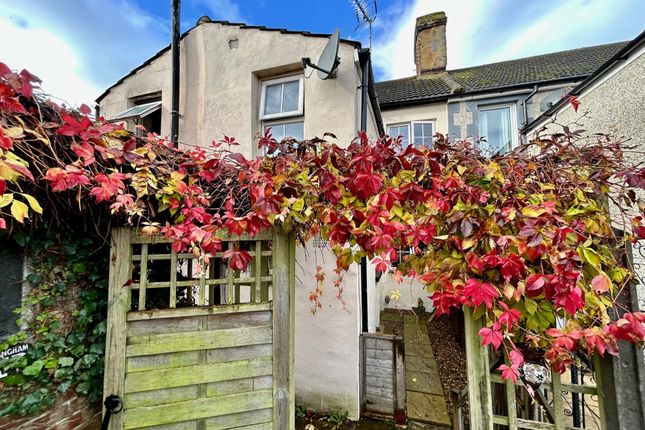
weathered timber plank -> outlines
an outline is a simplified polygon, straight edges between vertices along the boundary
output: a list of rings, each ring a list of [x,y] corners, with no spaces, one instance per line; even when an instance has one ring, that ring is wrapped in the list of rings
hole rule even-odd
[[[388,377],[381,377],[366,375],[365,378],[365,385],[374,387],[379,388],[393,388],[394,384],[392,378]]]
[[[392,378],[393,373],[393,369],[391,368],[388,369],[379,367],[366,367],[366,375],[369,376],[376,376],[386,378]]]
[[[265,425],[272,429],[273,410],[269,408],[229,415],[210,418],[206,420],[206,430],[225,430],[235,428],[249,428],[249,426]]]
[[[376,397],[387,399],[393,399],[394,395],[393,394],[393,389],[391,388],[387,389],[383,388],[377,388],[369,386],[367,386],[365,391],[366,391],[367,398],[371,398]]]
[[[393,411],[393,404],[383,405],[374,403],[370,403],[368,400],[366,403],[366,408],[367,410],[381,414],[388,415],[392,415]]]
[[[273,240],[273,267],[272,271],[273,281],[273,324],[274,332],[273,347],[274,367],[273,371],[274,383],[273,391],[274,401],[273,405],[274,413],[273,423],[276,430],[295,430],[295,385],[294,370],[295,288],[295,241],[293,236],[287,236],[274,229]]]
[[[389,369],[393,368],[394,364],[394,361],[392,356],[392,359],[378,359],[366,358],[365,362],[367,366],[379,367]]]
[[[161,369],[182,367],[199,364],[200,351],[189,351],[185,352],[152,355],[131,357],[127,357],[126,362],[126,368],[128,373]]]
[[[255,304],[249,303],[247,304],[221,305],[202,307],[193,307],[174,309],[161,309],[129,312],[127,316],[128,321],[146,320],[171,318],[204,315],[210,315],[230,313],[260,311],[272,309],[272,303],[257,303]]]
[[[434,373],[407,371],[405,377],[405,383],[407,390],[439,395],[443,395],[444,393],[440,378],[438,374]]]
[[[229,348],[212,349],[207,351],[207,362],[211,363],[233,361],[253,358],[262,357],[272,357],[272,345],[268,343],[266,344],[262,344],[246,346],[241,346]]]
[[[171,255],[170,264],[170,286],[169,307],[172,308],[176,308],[177,286],[177,253],[173,251]]]
[[[148,244],[142,244],[141,249],[140,278],[139,287],[139,291],[138,310],[145,310],[146,294],[147,273],[148,257]]]
[[[161,334],[183,332],[197,331],[199,326],[199,317],[184,317],[180,318],[172,318],[164,319],[132,321],[128,323],[127,331],[128,336]]]
[[[129,230],[124,228],[114,228],[112,232],[110,258],[109,288],[108,297],[108,307],[109,311],[107,321],[105,369],[104,378],[104,397],[114,394],[114,395],[124,396],[125,353],[126,349],[126,314],[130,306],[129,301],[129,291],[124,286],[131,277],[131,258],[132,250],[129,240]],[[109,430],[122,430],[122,417],[117,413],[110,422]]]
[[[272,376],[268,375],[263,376],[216,382],[207,384],[207,388],[206,395],[209,397],[245,392],[264,389],[271,389],[273,385]]]
[[[147,355],[174,352],[231,347],[267,343],[272,343],[272,327],[250,327],[246,328],[226,329],[212,331],[164,334],[147,336],[143,335],[129,337],[126,352],[127,356]]]
[[[554,424],[548,423],[540,422],[518,418],[517,420],[517,424],[519,428],[535,430],[551,430],[556,428]]]
[[[232,241],[245,241],[268,240],[272,239],[271,230],[267,230],[260,232],[253,236],[247,234],[237,235],[229,235],[223,230],[217,231],[217,235],[223,242]],[[131,243],[136,244],[147,243],[151,244],[156,243],[170,243],[173,241],[167,238],[163,235],[147,235],[138,229],[129,229]]]
[[[480,346],[480,339],[478,335],[479,330],[483,327],[481,320],[474,320],[472,317],[472,308],[468,307],[464,307],[465,340],[467,363],[468,389],[470,411],[471,427],[484,430],[493,430],[493,425],[492,398],[490,386],[490,377],[488,353],[488,348]]]
[[[267,389],[272,388],[273,386],[273,378],[270,374],[265,376],[254,377],[253,386],[254,390]]]
[[[392,355],[391,351],[383,350],[377,350],[372,349],[372,350],[365,350],[366,358],[371,359],[387,360],[388,359],[392,357]]]
[[[125,392],[129,393],[143,391],[190,385],[195,384],[246,378],[271,374],[273,362],[271,357],[255,358],[257,359],[235,361],[223,363],[205,364],[177,368],[157,370],[127,374],[125,378]]]
[[[141,430],[198,430],[198,421],[193,420],[191,421],[187,421],[165,425],[154,426],[142,428]]]
[[[510,378],[505,381],[506,391],[506,397],[508,420],[508,430],[518,430],[517,419],[517,414],[516,391],[516,387],[513,381]]]
[[[252,392],[207,398],[175,403],[170,408],[164,405],[126,409],[119,415],[123,415],[124,429],[134,429],[146,426],[167,424],[238,413],[242,412],[270,408],[273,402],[272,390],[261,390]]]
[[[208,397],[212,397],[230,394],[254,391],[253,390],[253,378],[236,379],[227,381],[221,381],[207,384],[206,395]]]
[[[138,407],[149,406],[153,406],[173,403],[190,400],[198,398],[198,386],[194,385],[190,386],[178,387],[132,393],[126,393],[124,400],[124,403],[129,409]]]
[[[387,350],[391,352],[392,350],[392,345],[393,339],[384,339],[372,337],[365,338],[365,345],[368,350],[373,349]]]
[[[243,312],[230,314],[212,315],[207,317],[208,324],[207,326],[209,330],[216,329],[224,329],[242,327],[247,327],[268,326],[272,325],[272,311],[262,311],[260,312]]]

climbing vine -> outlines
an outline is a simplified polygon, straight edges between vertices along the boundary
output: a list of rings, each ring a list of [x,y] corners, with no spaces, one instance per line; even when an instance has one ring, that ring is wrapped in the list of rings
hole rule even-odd
[[[337,295],[342,299],[342,272],[366,255],[382,271],[392,270],[396,280],[408,275],[422,281],[439,315],[467,305],[488,323],[479,333],[483,344],[505,349],[511,362],[502,366],[503,378],[516,379],[527,348],[539,349],[555,370],[563,372],[572,360],[572,354],[617,353],[618,339],[640,344],[645,336],[645,314],[621,307],[619,298],[632,278],[621,252],[628,243],[644,236],[643,205],[638,193],[645,185],[645,169],[627,162],[638,149],[604,134],[585,138],[582,131],[564,127],[561,133],[541,137],[503,156],[485,158],[471,141],[452,142],[438,134],[432,147],[402,147],[400,140],[385,136],[372,141],[362,132],[347,148],[336,145],[333,134],[300,142],[292,140],[276,141],[268,129],[258,143],[267,156],[249,159],[232,151],[239,142],[228,136],[206,148],[184,144],[175,149],[168,141],[151,133],[142,138],[100,118],[91,121],[86,105],[77,112],[63,109],[23,89],[38,81],[30,74],[13,72],[6,67],[0,68],[1,123],[4,140],[0,176],[4,177],[0,214],[3,224],[23,224],[31,212],[56,217],[62,209],[77,214],[89,210],[101,210],[117,223],[133,225],[150,234],[161,233],[172,240],[175,252],[193,252],[206,265],[211,255],[222,250],[221,234],[254,234],[271,226],[293,232],[302,242],[320,236],[329,241],[337,257]],[[248,252],[236,248],[223,253],[231,268],[243,269],[250,260]],[[311,295],[313,310],[317,310],[325,274],[318,271],[318,287]],[[393,270],[391,266],[402,249],[413,251]],[[23,197],[32,209],[17,203]]]
[[[94,236],[67,231],[58,231],[54,234],[43,226],[34,231],[14,233],[13,238],[24,250],[31,272],[26,278],[29,293],[17,313],[24,316],[20,322],[25,328],[0,344],[0,351],[25,342],[30,345],[25,354],[7,359],[2,366],[7,375],[0,383],[2,387],[0,398],[0,416],[17,413],[22,415],[34,413],[53,404],[57,396],[73,390],[92,401],[99,400],[102,395],[108,260],[106,245]]]

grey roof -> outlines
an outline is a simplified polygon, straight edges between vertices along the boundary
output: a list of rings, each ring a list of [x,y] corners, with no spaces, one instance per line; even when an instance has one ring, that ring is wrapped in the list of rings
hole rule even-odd
[[[600,79],[605,76],[608,71],[623,64],[626,59],[641,46],[645,45],[645,30],[632,40],[626,44],[602,65],[598,68],[569,92],[566,96],[580,96],[586,89],[590,87]],[[564,97],[553,105],[521,130],[522,133],[526,134],[545,120],[555,115],[566,105],[570,102],[568,97]]]
[[[454,94],[480,93],[556,81],[579,80],[585,78],[601,66],[628,43],[620,42],[559,52],[449,71],[441,73],[434,73],[394,80],[378,82],[376,85],[380,104],[382,108],[423,103],[427,101],[446,99]]]

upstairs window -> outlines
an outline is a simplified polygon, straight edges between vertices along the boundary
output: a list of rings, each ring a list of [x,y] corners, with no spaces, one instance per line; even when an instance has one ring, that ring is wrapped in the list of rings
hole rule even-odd
[[[259,116],[261,120],[264,120],[303,115],[304,95],[303,80],[302,76],[291,76],[287,77],[263,81],[262,85]]]
[[[484,107],[480,108],[478,113],[479,135],[484,141],[480,142],[480,148],[485,156],[491,157],[497,155],[501,155],[511,150],[517,146],[517,135],[516,114],[514,105],[508,105],[504,106],[498,106]]]
[[[265,131],[269,128],[271,128],[271,133],[274,139],[275,139],[279,142],[285,138],[293,138],[299,141],[304,140],[304,121],[294,121],[296,122],[276,123],[268,123],[263,126]]]

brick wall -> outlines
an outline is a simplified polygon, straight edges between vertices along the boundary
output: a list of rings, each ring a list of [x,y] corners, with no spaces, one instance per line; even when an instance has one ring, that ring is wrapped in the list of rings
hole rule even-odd
[[[90,403],[84,398],[73,395],[69,395],[58,399],[55,405],[49,410],[37,416],[25,417],[18,417],[12,416],[0,418],[0,430],[96,430],[100,428],[101,422],[101,407],[99,403]]]

